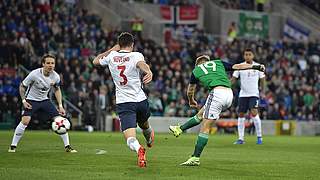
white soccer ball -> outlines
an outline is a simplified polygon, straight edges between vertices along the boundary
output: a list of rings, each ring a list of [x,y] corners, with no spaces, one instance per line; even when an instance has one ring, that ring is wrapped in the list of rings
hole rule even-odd
[[[67,132],[70,128],[71,125],[69,121],[67,121],[69,120],[63,117],[59,116],[57,117],[56,117],[52,123],[52,130],[56,133],[60,135],[63,134],[67,133]]]

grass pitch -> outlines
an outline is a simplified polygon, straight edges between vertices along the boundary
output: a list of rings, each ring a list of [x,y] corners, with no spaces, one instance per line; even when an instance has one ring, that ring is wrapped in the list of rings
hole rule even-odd
[[[177,139],[170,134],[156,134],[156,141],[153,148],[147,150],[147,157],[148,161],[147,168],[138,168],[136,154],[128,149],[122,135],[118,133],[101,133],[69,132],[72,146],[79,152],[75,154],[64,153],[62,140],[55,133],[44,131],[26,131],[19,145],[16,154],[7,152],[14,131],[0,131],[0,179],[4,180],[15,179],[78,179],[157,179],[255,179],[320,179],[320,137],[309,137],[265,136],[263,145],[255,145],[255,136],[247,136],[245,145],[232,145],[237,136],[211,135],[207,146],[202,154],[200,167],[180,167],[178,164],[187,160],[188,156],[192,154],[197,136],[196,134],[184,134]],[[144,144],[144,140],[140,132],[139,141]],[[106,150],[105,154],[95,154],[100,150]]]

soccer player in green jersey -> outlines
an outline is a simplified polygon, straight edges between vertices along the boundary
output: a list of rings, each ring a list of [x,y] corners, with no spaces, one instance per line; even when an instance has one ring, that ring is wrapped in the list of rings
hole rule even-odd
[[[185,162],[179,165],[190,166],[200,166],[200,156],[202,152],[208,141],[209,132],[215,120],[219,119],[219,116],[222,111],[224,111],[231,106],[233,98],[233,93],[231,89],[231,83],[227,76],[226,71],[238,70],[255,69],[262,71],[266,70],[265,69],[264,65],[240,64],[230,64],[226,62],[219,60],[210,60],[210,57],[206,55],[202,55],[196,59],[196,66],[192,72],[187,92],[190,107],[198,107],[197,102],[194,98],[196,86],[198,82],[199,83],[207,88],[210,92],[207,98],[205,105],[199,110],[198,114],[190,119],[194,122],[189,122],[193,125],[191,127],[196,125],[203,121],[204,121],[200,129],[194,152],[191,158],[190,158]],[[178,126],[182,133],[181,127],[185,128],[183,124],[182,126]]]

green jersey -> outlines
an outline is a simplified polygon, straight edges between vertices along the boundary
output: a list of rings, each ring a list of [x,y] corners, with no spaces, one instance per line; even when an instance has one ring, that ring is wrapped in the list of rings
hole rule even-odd
[[[196,79],[204,86],[208,89],[210,90],[217,86],[224,86],[230,88],[231,88],[231,83],[226,73],[226,71],[224,63],[220,60],[211,60],[207,62],[196,66],[192,72]]]

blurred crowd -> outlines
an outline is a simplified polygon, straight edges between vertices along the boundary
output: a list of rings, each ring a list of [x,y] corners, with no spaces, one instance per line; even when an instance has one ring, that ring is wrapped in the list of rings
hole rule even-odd
[[[318,0],[300,0],[300,2],[304,4],[318,13],[320,13],[320,1]]]
[[[237,9],[254,11],[258,11],[263,12],[263,11],[270,12],[273,10],[273,5],[272,0],[213,0],[211,1],[222,7],[226,9]],[[307,6],[312,9],[318,13],[320,13],[320,1],[318,0],[299,0],[301,3]]]
[[[190,5],[194,5],[199,4],[198,0],[123,0],[123,1],[131,3],[135,2],[146,3],[150,3],[162,5],[168,5],[179,6]]]
[[[92,67],[89,57],[105,49],[108,43],[105,32],[101,30],[101,20],[98,16],[88,13],[87,10],[78,8],[76,1],[52,0],[44,0],[38,1],[32,0],[12,1],[0,0],[0,60],[1,64],[0,71],[0,95],[3,101],[18,104],[18,87],[21,80],[25,74],[20,77],[17,70],[19,64],[30,70],[41,67],[40,58],[43,54],[49,52],[57,55],[56,70],[60,75],[62,82],[64,96],[86,113],[86,117],[93,112],[95,107],[107,107],[102,106],[98,103],[90,105],[91,101],[98,101],[99,93],[103,92],[100,87],[100,83],[97,83],[101,77],[96,78],[98,70]],[[10,106],[2,106],[1,111],[1,118],[6,115],[2,112],[10,112]],[[89,116],[86,120],[93,122],[94,116]],[[102,99],[101,102],[107,102]],[[111,38],[114,35],[110,34]],[[21,113],[17,112],[18,116]]]
[[[213,2],[222,7],[226,9],[246,10],[252,11],[267,12],[272,12],[273,10],[273,5],[272,0],[212,0]]]
[[[150,58],[152,66],[156,66],[157,72],[157,77],[155,83],[156,91],[155,95],[150,96],[153,100],[159,91],[166,98],[159,97],[162,101],[172,94],[177,94],[179,98],[171,104],[172,100],[162,104],[169,104],[169,108],[176,106],[174,103],[181,105],[180,98],[184,96],[186,85],[188,81],[188,76],[193,66],[193,59],[200,54],[208,54],[213,58],[220,58],[225,61],[233,63],[243,62],[242,53],[246,47],[252,48],[255,52],[255,58],[257,62],[265,64],[267,67],[266,75],[267,83],[266,93],[261,95],[260,105],[263,119],[282,119],[311,120],[319,120],[320,114],[320,103],[319,99],[320,81],[320,68],[319,64],[320,48],[320,41],[316,40],[307,43],[291,42],[285,39],[274,42],[267,40],[249,41],[251,40],[236,39],[231,42],[225,41],[199,30],[192,31],[186,27],[180,27],[173,35],[172,39],[167,47],[162,47],[163,56],[154,59],[154,54],[158,55],[156,50]],[[235,98],[235,104],[229,111],[223,113],[223,117],[232,118],[236,118],[236,110],[237,98]],[[198,101],[203,104],[206,96],[206,91],[200,87],[197,96]],[[168,56],[172,56],[167,63],[161,63],[161,59]],[[181,115],[179,110],[187,107],[177,107],[175,113],[179,116]],[[237,96],[239,88],[236,84],[234,88],[235,97]],[[174,112],[174,110],[167,111],[163,108],[164,115],[171,115],[167,112]],[[171,93],[178,88],[178,92]],[[180,91],[180,86],[182,86],[183,92]],[[156,107],[161,107],[158,102]],[[169,88],[174,87],[174,89]]]
[[[213,2],[222,7],[226,9],[235,9],[250,10],[254,10],[255,8],[254,0],[212,0]]]
[[[30,70],[40,67],[40,57],[46,52],[57,54],[56,71],[61,75],[63,94],[66,98],[84,112],[84,124],[96,125],[98,117],[101,112],[113,113],[115,109],[114,87],[109,71],[105,68],[94,68],[91,63],[91,57],[108,49],[116,43],[118,30],[107,31],[101,29],[101,21],[99,17],[83,9],[79,9],[72,1],[54,0],[50,1],[9,1],[1,0],[0,5],[1,26],[0,33],[0,59],[1,63],[0,72],[0,95],[2,104],[0,113],[11,111],[12,118],[16,118],[20,103],[18,97],[18,86],[23,76],[19,77],[16,70],[17,64],[21,64]],[[179,27],[167,41],[167,45],[160,45],[149,39],[139,39],[135,44],[135,50],[143,53],[154,74],[154,81],[144,88],[149,97],[151,111],[153,116],[177,116],[182,117],[194,115],[197,110],[189,108],[186,96],[186,90],[194,63],[194,59],[201,54],[207,54],[214,58],[220,58],[225,61],[236,63],[242,62],[242,53],[245,48],[250,47],[255,51],[257,62],[266,64],[267,87],[266,94],[262,94],[260,100],[262,119],[320,120],[320,104],[319,100],[320,84],[320,68],[319,64],[320,48],[320,41],[311,41],[307,43],[289,42],[282,40],[275,42],[264,40],[255,41],[235,39],[231,42],[215,37],[201,30],[185,27]],[[231,109],[221,115],[225,118],[236,118],[237,95],[239,86],[234,85],[235,103]],[[199,88],[196,95],[197,102],[203,106],[208,92],[204,88]]]

